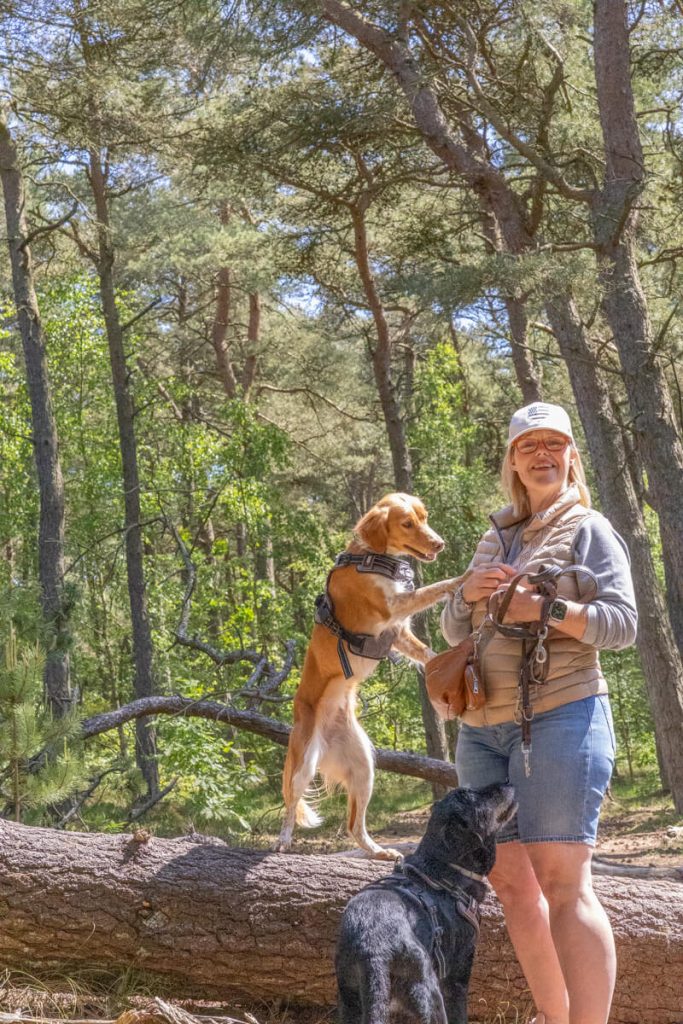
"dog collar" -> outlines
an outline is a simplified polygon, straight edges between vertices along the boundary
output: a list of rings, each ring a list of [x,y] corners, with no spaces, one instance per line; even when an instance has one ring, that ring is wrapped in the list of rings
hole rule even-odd
[[[468,878],[474,880],[481,882],[486,882],[486,876],[468,870],[457,864],[449,862],[448,866],[459,873]]]

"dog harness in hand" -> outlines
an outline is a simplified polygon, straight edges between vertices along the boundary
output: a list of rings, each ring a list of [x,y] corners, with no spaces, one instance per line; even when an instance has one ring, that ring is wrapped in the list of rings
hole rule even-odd
[[[476,939],[479,935],[481,916],[479,904],[475,899],[458,886],[452,886],[443,881],[437,881],[424,874],[412,865],[403,862],[396,865],[393,873],[368,885],[366,889],[392,890],[401,894],[426,914],[431,926],[431,935],[429,953],[440,980],[446,977],[449,969],[444,950],[444,934],[452,927],[451,922],[440,913],[439,901],[433,890],[445,892],[454,898],[457,912],[475,929]],[[441,918],[446,920],[446,929],[440,922]]]
[[[524,761],[525,777],[531,777],[531,723],[534,716],[531,689],[546,682],[549,668],[549,652],[545,644],[549,631],[550,612],[558,592],[558,581],[566,574],[585,574],[591,579],[597,595],[598,586],[595,574],[587,566],[573,565],[562,567],[552,565],[542,565],[532,572],[522,571],[511,580],[503,598],[496,604],[494,595],[490,598],[485,621],[504,636],[522,640],[522,654],[518,687],[518,703],[514,721],[521,726],[521,749]],[[504,624],[504,618],[517,587],[524,578],[544,598],[539,621],[524,624]]]
[[[327,578],[325,592],[315,599],[315,621],[326,628],[338,638],[337,648],[340,662],[345,678],[350,678],[353,673],[344,643],[350,653],[378,661],[388,657],[392,660],[397,660],[398,656],[390,651],[399,631],[399,626],[386,630],[377,635],[354,633],[345,629],[335,617],[333,603],[329,594],[329,578],[335,570],[350,565],[355,565],[358,572],[373,573],[397,581],[401,589],[409,592],[415,589],[413,568],[405,561],[389,555],[371,552],[364,554],[353,554],[349,552],[342,552],[335,560],[334,565]]]

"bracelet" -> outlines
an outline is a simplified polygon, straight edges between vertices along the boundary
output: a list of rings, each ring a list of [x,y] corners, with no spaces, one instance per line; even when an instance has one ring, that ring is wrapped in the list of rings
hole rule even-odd
[[[477,602],[469,602],[464,598],[463,591],[464,583],[459,586],[455,592],[455,596],[458,602],[463,606],[470,612],[472,612]]]

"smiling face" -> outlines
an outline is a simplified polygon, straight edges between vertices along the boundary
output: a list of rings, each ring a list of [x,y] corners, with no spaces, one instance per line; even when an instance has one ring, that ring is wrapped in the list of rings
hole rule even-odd
[[[555,431],[541,429],[527,432],[512,444],[510,451],[510,463],[527,492],[532,510],[536,511],[551,504],[567,488],[574,450],[570,440],[564,435]]]
[[[371,550],[392,555],[409,555],[423,561],[432,562],[445,546],[443,539],[427,525],[427,512],[423,504],[418,498],[404,494],[397,493],[385,496],[356,525],[355,530],[360,540]]]

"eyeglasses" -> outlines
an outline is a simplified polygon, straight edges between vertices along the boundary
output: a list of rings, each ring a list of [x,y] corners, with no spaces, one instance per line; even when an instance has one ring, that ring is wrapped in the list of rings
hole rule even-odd
[[[542,445],[548,452],[555,453],[562,452],[571,442],[568,438],[556,436],[543,439],[524,438],[515,444],[516,449],[520,454],[525,455],[534,454]]]

